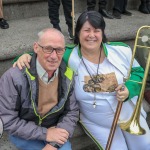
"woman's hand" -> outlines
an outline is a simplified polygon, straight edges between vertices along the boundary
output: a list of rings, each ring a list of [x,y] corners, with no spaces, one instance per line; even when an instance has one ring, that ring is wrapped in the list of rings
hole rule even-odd
[[[117,93],[117,95],[116,96],[118,101],[123,101],[128,98],[129,94],[129,92],[125,85],[120,85],[115,89]]]
[[[30,63],[32,57],[28,54],[23,54],[23,55],[19,57],[17,61],[13,64],[13,67],[19,66],[17,67],[21,70],[23,67],[27,66],[25,67],[30,68],[29,62]]]

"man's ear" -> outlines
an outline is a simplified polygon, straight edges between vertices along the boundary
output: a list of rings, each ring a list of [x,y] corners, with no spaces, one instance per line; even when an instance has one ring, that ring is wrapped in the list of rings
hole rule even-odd
[[[38,51],[38,44],[35,42],[33,45],[34,52],[37,53]]]

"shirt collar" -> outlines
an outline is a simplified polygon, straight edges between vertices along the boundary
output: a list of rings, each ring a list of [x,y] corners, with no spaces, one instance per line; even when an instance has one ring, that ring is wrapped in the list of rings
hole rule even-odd
[[[48,84],[54,80],[56,76],[57,78],[59,69],[58,67],[55,72],[54,73],[54,74],[50,80],[48,80],[48,74],[45,70],[41,65],[38,60],[39,59],[36,59],[36,63],[37,73],[39,77],[44,83]]]

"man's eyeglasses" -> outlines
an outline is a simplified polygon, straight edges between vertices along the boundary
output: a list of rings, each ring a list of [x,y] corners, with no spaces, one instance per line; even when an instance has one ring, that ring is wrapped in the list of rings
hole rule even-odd
[[[44,53],[51,54],[54,50],[58,55],[62,55],[65,51],[65,48],[54,48],[51,46],[41,46],[41,45],[37,43],[39,47],[41,47]]]

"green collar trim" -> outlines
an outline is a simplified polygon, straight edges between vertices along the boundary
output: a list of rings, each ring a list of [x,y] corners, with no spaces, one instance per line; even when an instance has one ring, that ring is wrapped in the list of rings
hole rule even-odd
[[[73,72],[68,66],[67,69],[65,73],[65,75],[68,79],[72,80],[73,76]]]
[[[81,59],[82,56],[80,46],[78,44],[77,48],[78,46],[78,54]]]
[[[103,46],[104,53],[106,56],[107,57],[108,56],[108,52],[105,44],[103,42],[102,44],[102,48]]]
[[[108,45],[116,46],[120,46],[129,47],[126,43],[120,42],[107,42]]]
[[[80,119],[79,122],[85,131],[87,132],[91,139],[92,139],[99,149],[100,150],[104,150],[100,144],[94,137],[88,130],[84,125]]]
[[[35,80],[35,77],[31,75],[28,69],[26,68],[25,70],[26,72],[29,76],[32,81]]]

